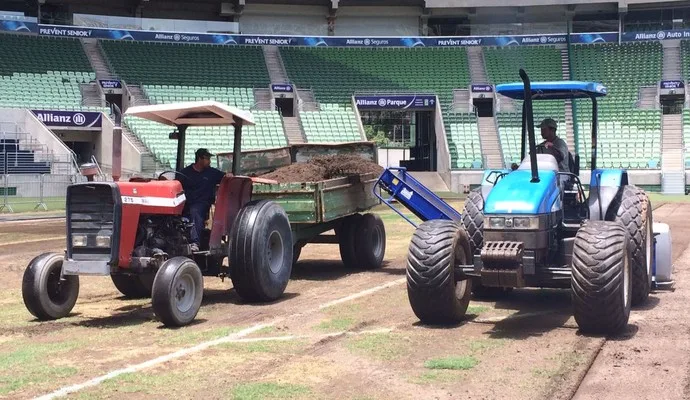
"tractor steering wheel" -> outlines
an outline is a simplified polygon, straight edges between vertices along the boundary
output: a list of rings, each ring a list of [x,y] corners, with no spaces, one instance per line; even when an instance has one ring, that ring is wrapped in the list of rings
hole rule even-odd
[[[189,179],[190,178],[180,172],[172,170],[168,170],[164,171],[158,176],[157,180],[161,181],[164,180],[169,180],[168,178],[164,176],[164,174],[171,173],[180,175],[187,179]]]

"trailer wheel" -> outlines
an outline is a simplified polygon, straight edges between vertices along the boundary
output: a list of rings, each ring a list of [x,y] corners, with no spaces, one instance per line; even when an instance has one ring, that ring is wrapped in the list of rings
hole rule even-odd
[[[344,265],[348,268],[355,268],[358,266],[357,253],[355,245],[356,243],[357,229],[363,216],[360,214],[354,214],[344,218],[340,226],[337,230],[336,233],[338,237],[340,255]]]
[[[184,257],[175,257],[164,262],[155,275],[152,294],[152,306],[155,313],[166,326],[186,326],[194,320],[200,308],[203,295],[203,276],[197,264],[191,259]]]
[[[284,292],[291,274],[293,262],[293,247],[292,232],[287,214],[278,204],[265,200],[257,200],[249,203],[241,209],[232,227],[229,254],[231,277],[235,289],[241,298],[247,301],[272,301],[278,299]]]
[[[355,250],[357,258],[357,267],[361,269],[371,270],[380,268],[384,259],[386,246],[386,236],[385,227],[382,220],[377,214],[367,213],[360,218],[355,234]]]
[[[652,222],[652,208],[649,199],[643,190],[633,185],[627,185],[622,188],[621,193],[615,197],[609,208],[607,220],[621,222],[625,227],[630,238],[629,245],[631,249],[632,277],[632,305],[636,306],[644,303],[648,298],[652,282],[652,245],[653,241]]]
[[[571,286],[575,320],[583,333],[606,334],[615,334],[625,328],[628,322],[631,304],[632,279],[630,250],[626,243],[628,236],[625,228],[621,223],[610,221],[591,221],[578,230],[575,240],[572,261],[572,273]]]
[[[66,317],[74,307],[79,293],[79,277],[75,275],[66,275],[61,278],[63,256],[56,253],[44,253],[34,258],[29,264],[23,275],[22,286],[22,294],[24,303],[29,312],[39,320],[51,320]]]
[[[454,265],[465,265],[471,257],[469,239],[465,231],[453,222],[444,220],[431,220],[423,223],[417,228],[413,236],[409,247],[407,265],[407,289],[409,302],[415,314],[423,323],[434,324],[442,324],[459,322],[464,317],[470,300],[472,283],[471,279],[456,281]]]
[[[301,251],[303,247],[303,245],[299,244],[297,244],[293,246],[293,266],[297,263],[301,254]]]
[[[112,274],[111,279],[118,290],[127,298],[135,299],[138,298],[150,298],[152,295],[153,281],[156,275],[152,274]]]

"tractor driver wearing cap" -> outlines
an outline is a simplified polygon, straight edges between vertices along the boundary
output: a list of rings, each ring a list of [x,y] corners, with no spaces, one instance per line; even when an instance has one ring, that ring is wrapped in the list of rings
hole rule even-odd
[[[551,118],[546,118],[538,125],[541,129],[541,135],[544,140],[539,146],[544,147],[547,153],[551,154],[556,158],[560,172],[570,172],[569,165],[569,153],[567,143],[562,139],[556,135],[557,125],[556,121]]]
[[[180,179],[185,193],[186,201],[184,214],[189,217],[194,225],[191,230],[191,241],[192,251],[198,251],[200,243],[200,236],[204,229],[206,220],[211,206],[215,200],[215,188],[222,180],[226,174],[219,170],[210,166],[212,154],[206,148],[199,148],[195,154],[195,162],[182,170]]]

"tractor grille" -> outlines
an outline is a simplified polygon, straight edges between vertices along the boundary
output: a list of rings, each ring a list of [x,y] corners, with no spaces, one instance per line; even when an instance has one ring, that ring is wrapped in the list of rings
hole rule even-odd
[[[68,256],[76,260],[101,260],[105,259],[112,260],[114,255],[113,248],[120,242],[116,239],[117,231],[115,221],[119,222],[119,196],[117,188],[109,184],[97,183],[89,183],[70,186],[67,193],[67,211],[68,215],[67,226],[68,236],[67,240]],[[76,238],[83,242],[78,245],[72,240]],[[104,237],[109,238],[109,243],[104,243]]]

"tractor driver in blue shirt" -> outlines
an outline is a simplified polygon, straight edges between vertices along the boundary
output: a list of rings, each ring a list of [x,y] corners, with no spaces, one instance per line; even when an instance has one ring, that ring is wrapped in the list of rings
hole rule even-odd
[[[185,209],[183,214],[191,219],[193,226],[191,230],[191,251],[199,251],[200,237],[204,229],[206,220],[211,206],[215,200],[215,187],[220,184],[224,176],[233,176],[230,173],[226,174],[219,170],[210,166],[212,154],[206,148],[199,148],[195,153],[195,162],[180,171],[183,175],[178,179],[181,181],[185,194],[186,200]]]

